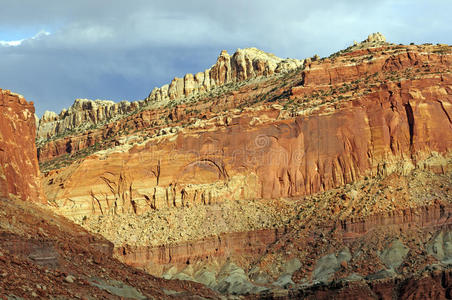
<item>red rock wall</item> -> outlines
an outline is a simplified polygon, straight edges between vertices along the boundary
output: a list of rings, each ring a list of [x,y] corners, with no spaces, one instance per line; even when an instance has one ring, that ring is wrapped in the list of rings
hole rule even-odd
[[[341,228],[343,232],[343,236],[344,240],[349,241],[362,236],[375,228],[385,226],[396,226],[401,229],[406,230],[413,227],[430,228],[440,229],[444,227],[450,227],[452,224],[452,205],[436,202],[435,205],[412,208],[401,210],[396,210],[377,214],[361,219],[349,219],[341,222]]]
[[[23,98],[6,90],[0,90],[0,197],[9,197],[13,195],[28,201],[43,202],[44,198],[41,185],[35,142],[36,129],[33,103],[25,101]]]
[[[276,241],[285,230],[278,229],[269,229],[246,232],[225,233],[218,236],[214,236],[190,242],[152,247],[144,246],[127,246],[115,248],[115,256],[125,263],[132,266],[142,268],[152,265],[164,265],[169,264],[176,265],[180,265],[188,263],[194,263],[199,260],[206,260],[212,258],[242,256],[252,256],[256,257],[263,254],[268,245]]]
[[[279,240],[288,229],[280,228],[244,232],[224,233],[217,237],[210,237],[199,240],[175,244],[163,245],[154,247],[148,246],[127,246],[115,248],[114,253],[116,258],[129,265],[140,268],[145,268],[150,266],[175,265],[181,265],[198,261],[205,261],[212,258],[221,258],[243,256],[247,256],[255,259],[264,254],[268,246]],[[452,227],[452,205],[443,203],[437,202],[434,205],[387,212],[373,215],[358,220],[354,219],[348,219],[340,222],[340,228],[327,227],[332,231],[338,229],[344,242],[351,242],[363,236],[374,229],[395,227],[405,231],[410,228],[429,229],[438,230]]]
[[[449,55],[439,55],[431,53],[422,53],[415,47],[409,47],[395,51],[401,51],[395,55],[391,56],[381,53],[376,53],[382,50],[393,51],[381,48],[356,51],[348,54],[349,56],[368,55],[365,61],[346,64],[338,64],[333,60],[327,59],[321,62],[314,62],[307,66],[304,72],[303,86],[307,87],[327,85],[336,85],[347,82],[366,77],[380,72],[404,70],[411,67],[418,68],[425,64],[432,66],[441,66],[446,67],[451,65],[452,59]]]
[[[371,59],[356,58],[362,61],[354,64],[331,60],[312,62],[302,73],[303,80],[299,86],[291,88],[291,100],[298,101],[308,95],[307,107],[300,106],[296,116],[281,119],[268,108],[244,110],[220,125],[206,122],[207,126],[192,129],[192,123],[179,124],[180,131],[174,136],[163,135],[149,140],[146,144],[120,148],[108,154],[95,155],[63,170],[52,171],[47,175],[46,193],[71,215],[101,214],[113,207],[118,208],[115,212],[131,212],[140,213],[145,210],[239,199],[291,197],[323,191],[353,182],[365,176],[385,175],[396,171],[405,173],[421,163],[435,172],[444,173],[451,168],[444,157],[450,156],[452,144],[452,77],[448,69],[452,63],[450,55],[427,54],[409,48],[392,50]],[[337,100],[331,104],[320,106],[314,98],[313,90],[338,88],[338,83],[362,80],[356,87],[355,95],[349,100]],[[120,122],[106,126],[99,137],[91,138],[89,134],[68,139],[80,149],[120,126]],[[155,112],[150,115],[143,112],[122,122],[138,129],[159,115]],[[58,155],[67,147],[66,140],[60,140],[42,147],[43,158]],[[170,113],[173,119],[183,118],[183,112],[175,111]],[[378,80],[366,82],[366,78],[377,73]],[[424,164],[425,160],[433,157],[440,159]],[[261,124],[256,119],[268,120]],[[397,76],[390,80],[384,76]],[[342,96],[342,92],[334,97]]]
[[[149,208],[155,208],[217,202],[226,199],[273,198],[303,195],[326,190],[356,181],[364,176],[371,176],[409,169],[435,153],[446,157],[452,148],[452,123],[449,118],[452,114],[452,76],[443,75],[427,79],[381,85],[358,100],[341,103],[336,110],[260,125],[250,125],[250,117],[244,116],[233,119],[229,125],[213,131],[181,132],[175,138],[149,142],[144,146],[136,146],[126,151],[121,150],[101,158],[95,156],[87,158],[79,165],[48,174],[49,194],[57,201],[80,201],[80,206],[76,211],[72,209],[70,214],[81,214],[102,213],[97,202],[101,203],[103,212],[108,208],[106,197],[111,201],[123,197],[120,206],[127,205],[122,211],[134,210],[140,212]],[[115,186],[113,190],[124,189],[131,192],[125,197],[112,194],[111,183]],[[450,165],[431,166],[435,171],[444,172]],[[222,185],[214,189],[209,183]],[[157,179],[156,166],[160,166]],[[244,176],[243,180],[233,180]]]

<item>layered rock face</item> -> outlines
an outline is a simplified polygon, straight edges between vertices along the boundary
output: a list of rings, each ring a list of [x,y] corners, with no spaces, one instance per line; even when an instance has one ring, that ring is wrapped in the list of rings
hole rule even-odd
[[[174,78],[169,85],[165,85],[160,88],[154,88],[146,99],[149,101],[164,101],[173,100],[209,91],[217,87],[230,83],[239,82],[261,76],[269,76],[275,73],[284,73],[299,67],[303,66],[303,60],[289,59],[283,59],[279,58],[274,55],[255,48],[247,48],[245,49],[238,49],[231,57],[224,49],[220,54],[215,64],[210,69],[194,74],[187,74],[182,78]]]
[[[212,236],[193,241],[156,246],[136,246],[126,245],[115,249],[115,255],[122,261],[130,265],[144,269],[153,274],[161,276],[162,268],[166,266],[175,266],[182,270],[189,261],[193,264],[199,261],[206,261],[217,258],[228,257],[248,257],[252,260],[258,257],[264,257],[273,244],[291,235],[292,228],[283,228],[257,230],[246,232],[223,233],[217,236]],[[326,223],[316,229],[320,231],[335,231],[342,241],[349,245],[361,239],[371,232],[382,228],[408,231],[410,228],[429,229],[433,231],[451,228],[452,205],[436,202],[431,205],[405,209],[399,209],[358,218],[347,218],[338,223]]]
[[[39,202],[44,202],[44,196],[42,190],[35,143],[35,135],[36,131],[34,113],[34,107],[32,102],[27,102],[22,96],[0,89],[0,193],[0,197],[17,197],[23,200]]]
[[[214,292],[201,285],[192,282],[170,281],[156,278],[144,272],[124,264],[113,258],[113,244],[100,236],[91,234],[79,226],[63,217],[56,215],[46,208],[37,206],[34,203],[0,197],[0,267],[1,271],[0,290],[0,297],[7,299],[29,299],[33,298],[48,299],[72,299],[83,298],[90,299],[94,298],[101,299],[175,299],[175,294],[184,299],[196,298],[221,299]]]
[[[115,255],[125,262],[165,277],[201,282],[218,291],[226,293],[255,293],[268,298],[298,296],[347,296],[356,291],[360,296],[389,295],[402,290],[395,276],[407,279],[410,275],[434,274],[433,269],[448,273],[447,266],[451,208],[452,88],[452,48],[444,45],[403,46],[386,43],[382,34],[372,34],[364,41],[324,59],[316,57],[305,60],[302,66],[277,76],[255,75],[248,77],[250,63],[238,64],[239,56],[223,53],[208,74],[217,83],[242,82],[215,93],[206,93],[204,81],[194,79],[175,80],[172,89],[156,90],[141,111],[91,130],[42,143],[39,151],[46,194],[56,211],[103,235],[115,244]],[[357,289],[341,289],[341,294],[324,292],[332,281],[357,284]],[[387,285],[374,285],[380,279],[386,280]],[[429,295],[426,286],[418,295]],[[179,101],[180,97],[191,97],[190,101]],[[273,69],[261,66],[252,70]],[[409,284],[422,280],[416,277]]]
[[[38,141],[43,141],[55,138],[64,134],[73,133],[74,130],[83,131],[114,119],[123,117],[129,113],[136,111],[140,107],[144,105],[143,101],[130,102],[124,101],[117,103],[111,101],[101,100],[76,99],[73,105],[68,110],[64,109],[58,114],[47,110],[39,121],[37,129],[37,137]]]
[[[275,242],[282,234],[285,230],[271,229],[242,232],[225,233],[218,236],[207,237],[200,240],[177,244],[156,246],[157,247],[135,246],[126,245],[115,249],[115,256],[125,263],[145,270],[158,276],[162,275],[163,268],[168,265],[175,266],[181,269],[187,265],[187,262],[192,263],[204,260],[236,256],[243,256],[254,257],[263,254],[268,245]]]
[[[266,106],[220,117],[227,120],[220,123],[217,116],[211,121],[199,121],[199,125],[183,123],[144,142],[142,136],[130,136],[143,143],[127,143],[96,154],[63,170],[49,173],[47,177],[49,198],[63,207],[71,207],[69,215],[103,214],[108,211],[141,213],[146,210],[214,203],[218,201],[263,198],[293,197],[323,191],[355,181],[365,176],[386,175],[398,170],[405,173],[416,167],[425,167],[444,174],[450,167],[446,159],[452,146],[451,93],[452,75],[442,70],[451,66],[450,56],[404,49],[394,54],[387,54],[371,60],[363,59],[359,50],[353,60],[362,59],[359,64],[349,65],[341,61],[325,60],[321,62],[311,62],[300,75],[302,84],[290,88],[290,103],[298,103],[288,113],[279,105]],[[423,65],[430,69],[441,71],[417,77],[405,76],[406,72]],[[374,79],[372,84],[366,82],[375,74],[404,77],[392,81]],[[379,50],[369,50],[372,54]]]
[[[33,103],[25,101],[22,96],[0,89],[0,270],[0,298],[9,299],[50,298],[72,299],[76,298],[145,299],[155,297],[159,299],[174,299],[172,295],[177,294],[183,298],[196,297],[214,299],[218,298],[216,294],[199,284],[175,282],[158,279],[119,262],[113,256],[113,244],[103,238],[91,234],[79,226],[60,216],[56,215],[49,209],[32,202],[44,202],[45,198],[42,192],[35,142],[36,129]]]
[[[174,78],[171,84],[154,89],[144,101],[139,101],[114,103],[113,101],[101,100],[76,99],[73,105],[68,109],[63,110],[58,114],[47,110],[39,121],[37,129],[37,139],[41,142],[64,135],[75,134],[74,130],[80,132],[114,120],[123,118],[128,114],[135,112],[140,108],[151,104],[155,105],[157,101],[166,101],[190,97],[197,94],[201,94],[229,83],[238,82],[263,76],[270,76],[274,74],[282,74],[299,67],[303,66],[303,60],[289,59],[283,59],[255,48],[239,49],[231,57],[226,51],[222,51],[215,65],[205,71],[194,74],[187,74],[182,78]]]

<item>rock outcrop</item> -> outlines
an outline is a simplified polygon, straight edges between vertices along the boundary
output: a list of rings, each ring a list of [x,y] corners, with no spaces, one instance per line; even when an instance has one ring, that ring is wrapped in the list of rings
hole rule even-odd
[[[239,49],[231,57],[226,51],[222,51],[215,65],[205,71],[194,74],[187,74],[182,78],[174,78],[170,84],[154,89],[144,101],[136,101],[132,102],[124,101],[117,103],[105,100],[76,99],[74,103],[68,110],[64,109],[58,114],[47,110],[40,119],[37,129],[37,139],[41,142],[77,132],[80,132],[125,117],[129,114],[135,112],[140,108],[158,101],[166,101],[184,98],[203,93],[224,85],[230,83],[238,82],[262,76],[269,76],[276,73],[281,74],[302,66],[304,60],[288,59],[281,59],[272,54],[253,48]]]
[[[115,243],[115,255],[130,264],[173,278],[199,281],[220,291],[235,293],[263,292],[262,286],[270,290],[269,298],[283,295],[328,295],[327,287],[342,282],[367,282],[356,289],[342,290],[346,296],[355,291],[371,295],[394,290],[400,282],[392,279],[427,272],[437,264],[447,274],[449,234],[438,235],[438,231],[450,229],[452,152],[452,47],[442,45],[395,45],[387,43],[381,34],[372,34],[364,41],[327,58],[314,57],[303,62],[303,68],[289,67],[279,76],[271,76],[283,62],[266,58],[261,61],[222,52],[216,64],[206,74],[188,75],[163,88],[154,90],[140,111],[91,130],[40,143],[39,156],[44,175],[45,191],[55,210]],[[46,114],[46,119],[55,120],[54,114]],[[435,280],[426,284],[435,285],[440,281]]]
[[[407,172],[429,158],[432,163],[429,167],[441,173],[450,168],[446,158],[452,147],[452,124],[448,116],[451,106],[451,92],[447,87],[452,84],[452,76],[442,75],[426,79],[403,81],[397,84],[382,84],[356,100],[342,102],[338,108],[328,113],[322,112],[259,125],[251,123],[256,114],[237,116],[229,126],[222,126],[214,130],[183,130],[133,147],[125,145],[89,157],[61,171],[50,172],[47,176],[49,198],[64,207],[69,207],[72,215],[100,214],[113,209],[117,212],[142,212],[146,210],[214,203],[218,201],[263,198],[292,197],[315,193],[353,182],[365,176],[385,175],[396,171]]]
[[[27,102],[22,96],[13,93],[7,90],[0,90],[0,197],[17,197],[23,200],[38,202],[44,202],[44,196],[42,190],[35,143],[35,136],[36,132],[34,112],[34,107],[32,102]]]
[[[354,44],[343,50],[331,55],[330,57],[334,57],[345,53],[355,51],[360,49],[364,49],[369,50],[369,49],[383,46],[387,46],[391,44],[386,42],[386,37],[382,34],[380,32],[376,32],[369,35],[368,35],[367,39],[364,40],[359,43],[355,41],[354,40]]]
[[[103,100],[76,99],[73,105],[68,110],[64,109],[58,114],[54,112],[46,111],[40,120],[37,130],[37,137],[38,141],[43,141],[60,137],[63,135],[83,131],[111,121],[125,117],[128,114],[135,111],[144,105],[144,101],[138,101],[132,102],[124,101],[117,103],[111,101]]]
[[[77,225],[43,207],[39,207],[33,203],[2,198],[0,199],[0,299],[30,299],[34,298],[45,299],[125,299],[175,299],[175,293],[182,299],[200,298],[215,299],[221,298],[213,292],[200,284],[191,282],[163,280],[124,264],[113,258],[113,244],[98,235],[93,235]]]
[[[367,39],[362,42],[363,43],[369,43],[382,44],[386,43],[386,37],[382,34],[379,32],[375,33],[373,33],[369,35]]]
[[[207,237],[201,240],[169,245],[164,245],[153,247],[124,245],[123,247],[117,247],[114,251],[117,258],[126,264],[146,270],[152,274],[162,276],[163,267],[171,265],[181,268],[186,266],[187,262],[194,264],[200,261],[208,261],[217,258],[240,256],[245,257],[255,257],[263,254],[268,245],[277,241],[284,229],[267,229],[257,231],[225,233],[218,236]]]
[[[224,49],[220,54],[215,64],[210,69],[194,74],[187,74],[182,78],[174,78],[169,85],[165,85],[160,88],[154,88],[146,99],[148,101],[166,101],[173,100],[209,91],[217,87],[230,83],[235,83],[262,76],[269,76],[276,73],[284,73],[302,66],[304,60],[290,59],[283,59],[279,58],[274,55],[255,48],[248,48],[244,49],[238,49],[231,57]]]
[[[32,202],[44,202],[39,172],[35,142],[36,130],[33,103],[26,100],[21,96],[0,88],[0,299],[57,298],[72,299],[76,298],[145,299],[155,297],[159,299],[172,299],[175,293],[182,298],[196,297],[214,299],[218,298],[215,293],[199,284],[169,281],[158,279],[119,262],[113,258],[113,244],[101,237],[92,235],[79,226],[60,216],[56,215],[46,207],[36,205]],[[46,117],[51,119],[55,116],[47,113]]]

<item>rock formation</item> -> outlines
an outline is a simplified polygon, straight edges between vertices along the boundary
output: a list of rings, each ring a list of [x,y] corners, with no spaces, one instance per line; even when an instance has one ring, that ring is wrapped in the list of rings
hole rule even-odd
[[[37,133],[38,141],[43,141],[71,133],[75,130],[80,132],[104,123],[125,117],[127,115],[148,104],[163,100],[167,101],[191,96],[195,94],[201,94],[223,85],[234,82],[239,82],[261,76],[269,76],[276,73],[280,74],[287,72],[303,65],[303,61],[294,59],[281,59],[272,54],[253,48],[238,49],[232,57],[226,51],[222,51],[215,65],[205,71],[194,74],[187,74],[182,78],[174,78],[171,84],[159,88],[155,88],[144,101],[126,102],[114,103],[113,101],[101,100],[76,99],[74,103],[68,110],[64,109],[59,114],[49,111],[45,112],[39,122]]]
[[[37,129],[37,137],[38,141],[42,141],[55,138],[72,132],[76,130],[80,131],[95,127],[98,125],[123,117],[129,113],[136,111],[140,107],[144,105],[143,101],[130,102],[124,101],[117,103],[112,101],[100,100],[76,99],[73,105],[68,110],[64,109],[58,115],[54,112],[48,111],[45,112],[40,120]]]
[[[103,299],[175,299],[172,295],[176,294],[185,299],[198,296],[199,298],[220,299],[215,293],[200,284],[159,279],[120,262],[113,257],[113,244],[99,236],[91,234],[79,226],[41,206],[37,207],[34,203],[0,197],[0,297],[6,299],[79,299]]]
[[[369,35],[367,39],[366,39],[362,42],[363,44],[370,43],[378,44],[382,44],[386,43],[386,39],[384,35],[379,32],[375,33],[373,33]]]
[[[143,299],[154,297],[161,299],[173,299],[171,295],[178,294],[181,298],[199,297],[218,298],[216,294],[199,284],[174,282],[158,279],[119,262],[113,258],[113,244],[101,237],[92,235],[82,228],[62,217],[54,214],[47,207],[39,206],[32,202],[44,202],[40,180],[35,142],[36,131],[33,103],[25,101],[23,97],[6,90],[0,90],[0,271],[0,298],[5,299],[53,298],[72,299],[76,298]],[[51,119],[55,117],[47,113],[46,118]]]
[[[215,116],[211,121],[198,121],[201,127],[182,123],[171,129],[162,129],[145,143],[140,136],[131,137],[142,144],[113,146],[110,150],[100,152],[62,170],[46,174],[50,198],[64,207],[71,206],[71,215],[103,214],[108,211],[141,213],[146,210],[197,205],[227,200],[292,197],[315,193],[347,184],[366,176],[385,175],[398,170],[406,173],[430,159],[428,167],[442,174],[450,168],[446,159],[452,147],[452,124],[450,120],[452,78],[450,73],[429,74],[419,78],[406,77],[405,72],[416,66],[428,65],[428,69],[447,68],[451,63],[449,56],[411,51],[403,51],[383,55],[373,60],[363,59],[359,49],[357,54],[360,60],[359,67],[340,61],[324,60],[310,63],[298,75],[301,79],[302,85],[294,78],[295,86],[289,88],[290,102],[299,103],[286,118],[281,107],[274,105],[220,118],[230,119],[229,123],[219,122]],[[395,75],[398,71],[403,77],[394,82],[374,77],[371,84],[361,79],[376,74]],[[176,113],[170,112],[175,123],[179,122]],[[63,150],[67,148],[64,141]]]
[[[224,49],[220,54],[216,62],[211,68],[196,74],[187,74],[182,78],[174,78],[169,85],[165,85],[160,88],[154,88],[146,99],[148,101],[168,101],[206,92],[229,83],[235,83],[261,76],[269,76],[275,73],[284,73],[299,67],[303,66],[303,60],[289,59],[283,59],[279,58],[274,55],[255,48],[247,48],[245,49],[238,49],[231,57]]]
[[[22,96],[13,93],[7,90],[0,90],[0,197],[17,197],[23,200],[38,202],[44,202],[44,196],[42,190],[40,178],[40,173],[37,160],[37,152],[35,144],[35,133],[36,131],[34,113],[34,107],[32,102],[27,102]]]
[[[326,58],[313,57],[298,64],[294,61],[284,61],[254,49],[241,50],[231,56],[222,51],[215,65],[205,72],[174,79],[170,85],[154,90],[139,111],[90,129],[43,142],[38,146],[46,195],[56,211],[115,243],[115,256],[128,263],[167,278],[197,281],[223,293],[255,293],[268,298],[301,296],[345,298],[353,293],[366,296],[410,293],[399,282],[412,286],[417,282],[424,283],[422,273],[436,278],[414,292],[418,297],[432,295],[438,278],[449,273],[447,244],[450,238],[452,147],[452,47],[445,45],[395,45],[386,43],[383,35],[376,33],[362,42]],[[438,295],[447,293],[449,286],[441,286]],[[46,114],[46,119],[54,120],[56,115]],[[340,285],[340,290],[327,289]]]

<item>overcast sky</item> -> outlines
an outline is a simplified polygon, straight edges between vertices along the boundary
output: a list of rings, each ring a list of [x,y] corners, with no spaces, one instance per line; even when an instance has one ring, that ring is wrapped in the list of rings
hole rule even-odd
[[[256,47],[281,57],[304,58],[315,54],[325,56],[351,45],[354,40],[361,41],[370,33],[380,31],[393,43],[452,43],[452,26],[450,22],[452,0],[397,0],[301,1],[289,0],[267,1],[234,0],[166,1],[132,0],[127,1],[95,0],[64,1],[60,0],[0,0],[2,15],[0,19],[0,88],[9,89],[24,95],[27,100],[34,101],[39,116],[46,110],[58,111],[71,105],[76,98],[123,100],[136,100],[145,98],[153,88],[170,82],[173,77],[205,70],[214,64],[221,50],[225,49],[232,54],[237,48]]]

